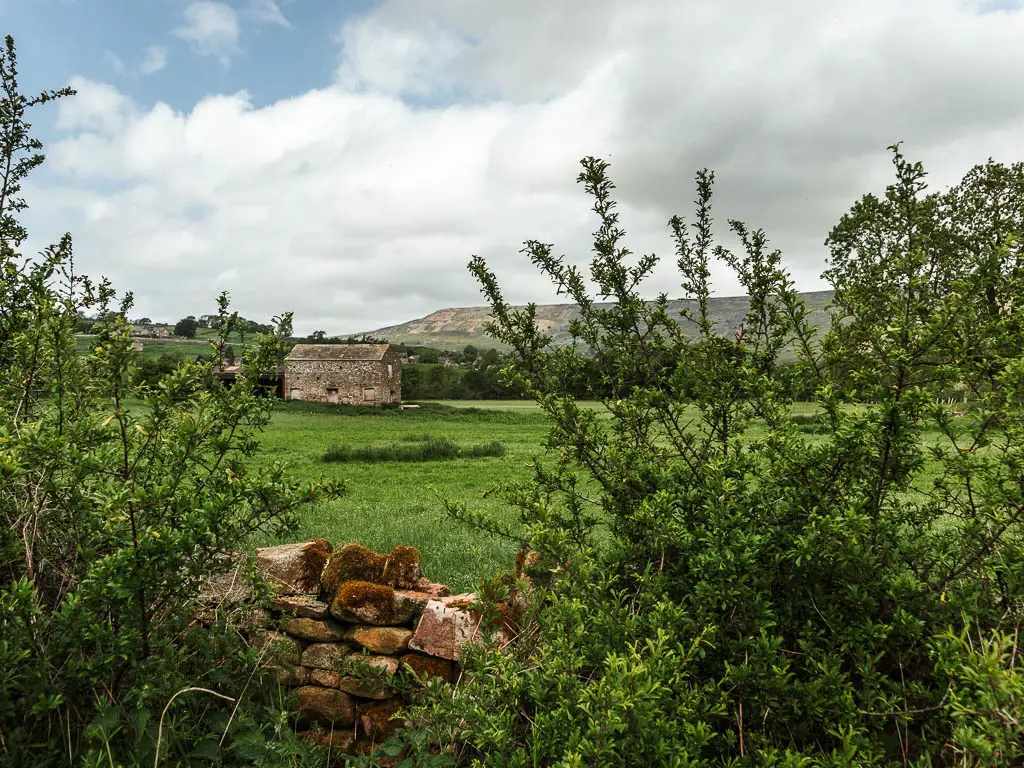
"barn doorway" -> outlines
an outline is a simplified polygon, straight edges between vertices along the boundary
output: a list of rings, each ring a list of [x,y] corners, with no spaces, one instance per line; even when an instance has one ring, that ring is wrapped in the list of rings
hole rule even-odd
[[[337,404],[339,401],[338,388],[327,388],[326,392],[327,398],[327,402]]]
[[[363,400],[370,402],[375,401],[377,397],[377,393],[376,388],[363,388]]]

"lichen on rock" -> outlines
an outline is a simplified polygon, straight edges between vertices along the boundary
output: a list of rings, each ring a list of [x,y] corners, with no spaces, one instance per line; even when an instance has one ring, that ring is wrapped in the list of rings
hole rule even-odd
[[[327,561],[320,577],[320,585],[321,595],[334,596],[343,583],[350,581],[360,581],[379,584],[382,580],[386,557],[381,555],[358,543],[347,543],[332,554]]]

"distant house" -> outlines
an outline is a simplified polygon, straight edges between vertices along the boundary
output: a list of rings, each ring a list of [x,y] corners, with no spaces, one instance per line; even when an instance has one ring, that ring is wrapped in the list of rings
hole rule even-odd
[[[283,392],[285,399],[357,405],[380,405],[400,402],[401,369],[402,359],[389,344],[300,344],[295,346],[285,359]]]

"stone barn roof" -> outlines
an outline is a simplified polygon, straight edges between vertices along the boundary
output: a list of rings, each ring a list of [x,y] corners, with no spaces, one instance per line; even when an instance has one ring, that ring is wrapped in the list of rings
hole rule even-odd
[[[297,344],[286,357],[287,360],[346,361],[381,361],[391,345],[387,344]]]

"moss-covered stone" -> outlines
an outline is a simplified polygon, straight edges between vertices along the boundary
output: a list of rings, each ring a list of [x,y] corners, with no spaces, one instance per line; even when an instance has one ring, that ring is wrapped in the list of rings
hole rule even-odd
[[[308,594],[318,590],[320,582],[320,577],[331,551],[331,545],[323,538],[303,542],[256,549],[256,562],[278,595],[291,595]]]
[[[386,625],[395,622],[395,599],[394,590],[390,587],[365,581],[348,581],[341,584],[331,605],[331,614],[339,618],[361,621],[376,625]]]
[[[348,543],[333,553],[327,561],[320,578],[320,590],[323,595],[332,596],[336,594],[341,585],[348,581],[360,581],[378,584],[382,582],[384,567],[387,558],[358,543]]]
[[[359,581],[350,581],[341,585],[331,604],[331,614],[344,621],[379,626],[396,626],[408,624],[420,615],[428,600],[427,596],[414,592],[402,590],[395,590],[388,586]]]
[[[421,576],[420,553],[419,548],[408,546],[395,546],[388,555],[384,563],[382,577],[384,583],[395,588],[406,589],[412,589],[416,587]]]

